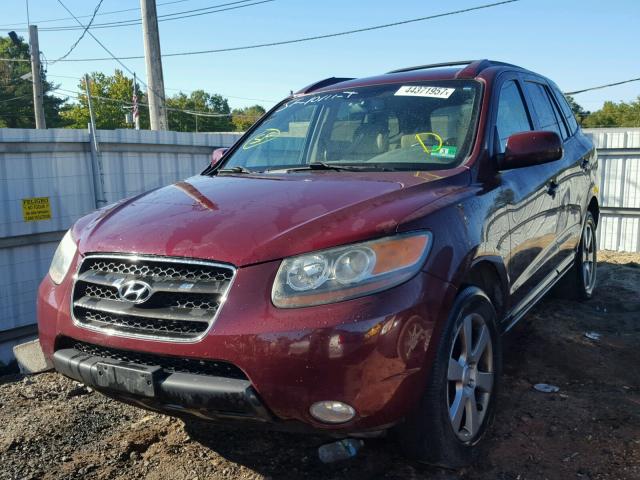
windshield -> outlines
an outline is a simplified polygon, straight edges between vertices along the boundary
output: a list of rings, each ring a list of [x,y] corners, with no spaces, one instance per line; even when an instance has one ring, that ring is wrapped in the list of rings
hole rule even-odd
[[[369,170],[430,170],[451,168],[460,164],[468,154],[472,144],[478,110],[480,86],[476,81],[434,81],[355,88],[296,97],[283,104],[263,121],[255,131],[236,148],[224,165],[225,170],[240,167],[253,171],[268,171],[287,170],[314,164],[324,164],[333,167],[348,166]]]

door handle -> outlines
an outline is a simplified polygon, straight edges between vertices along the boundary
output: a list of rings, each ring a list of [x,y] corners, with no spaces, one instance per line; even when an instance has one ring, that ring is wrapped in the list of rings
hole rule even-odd
[[[559,186],[557,182],[553,181],[551,181],[547,186],[547,193],[553,197],[554,197],[557,192],[557,190]]]

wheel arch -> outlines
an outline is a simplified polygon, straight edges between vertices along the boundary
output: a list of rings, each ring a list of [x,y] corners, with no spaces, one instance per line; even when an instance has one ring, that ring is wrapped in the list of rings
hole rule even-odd
[[[598,226],[599,222],[600,210],[599,203],[597,197],[593,196],[589,202],[587,209],[592,215],[594,219],[596,226]]]
[[[474,259],[462,277],[458,288],[461,290],[468,286],[476,286],[485,292],[493,304],[499,319],[501,320],[507,312],[509,304],[509,299],[508,274],[502,258],[498,256],[482,256]]]

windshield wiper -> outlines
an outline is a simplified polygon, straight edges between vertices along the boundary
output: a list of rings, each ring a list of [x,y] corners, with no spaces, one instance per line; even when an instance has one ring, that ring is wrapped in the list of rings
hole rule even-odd
[[[228,168],[224,168],[217,171],[216,173],[233,173],[250,174],[254,173],[253,171],[246,168],[242,166],[236,166],[234,167]]]
[[[341,165],[337,165],[324,162],[313,162],[304,166],[291,168],[286,169],[287,172],[304,171],[309,170],[322,170],[345,171],[359,171],[371,169],[371,166],[363,166]]]

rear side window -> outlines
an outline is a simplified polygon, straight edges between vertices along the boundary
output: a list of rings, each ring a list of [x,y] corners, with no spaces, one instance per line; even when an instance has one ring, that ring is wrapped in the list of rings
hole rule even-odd
[[[504,153],[508,137],[513,134],[532,130],[532,125],[524,103],[522,95],[518,86],[514,81],[508,81],[503,84],[500,94],[498,108],[496,124],[497,132],[499,139],[499,145],[500,153]]]
[[[554,131],[562,138],[567,138],[567,132],[560,128],[559,121],[544,86],[540,83],[527,81],[525,85],[526,90],[533,106],[534,111],[539,123],[539,129],[545,131]]]
[[[562,134],[562,140],[566,139],[570,136],[568,131],[566,122],[561,112],[557,102],[554,97],[548,86],[544,86],[544,89],[550,102],[551,102],[554,113]]]
[[[559,104],[565,119],[566,119],[569,129],[570,135],[573,135],[576,131],[578,127],[577,121],[566,98],[554,84],[552,88],[555,95],[556,99]]]

